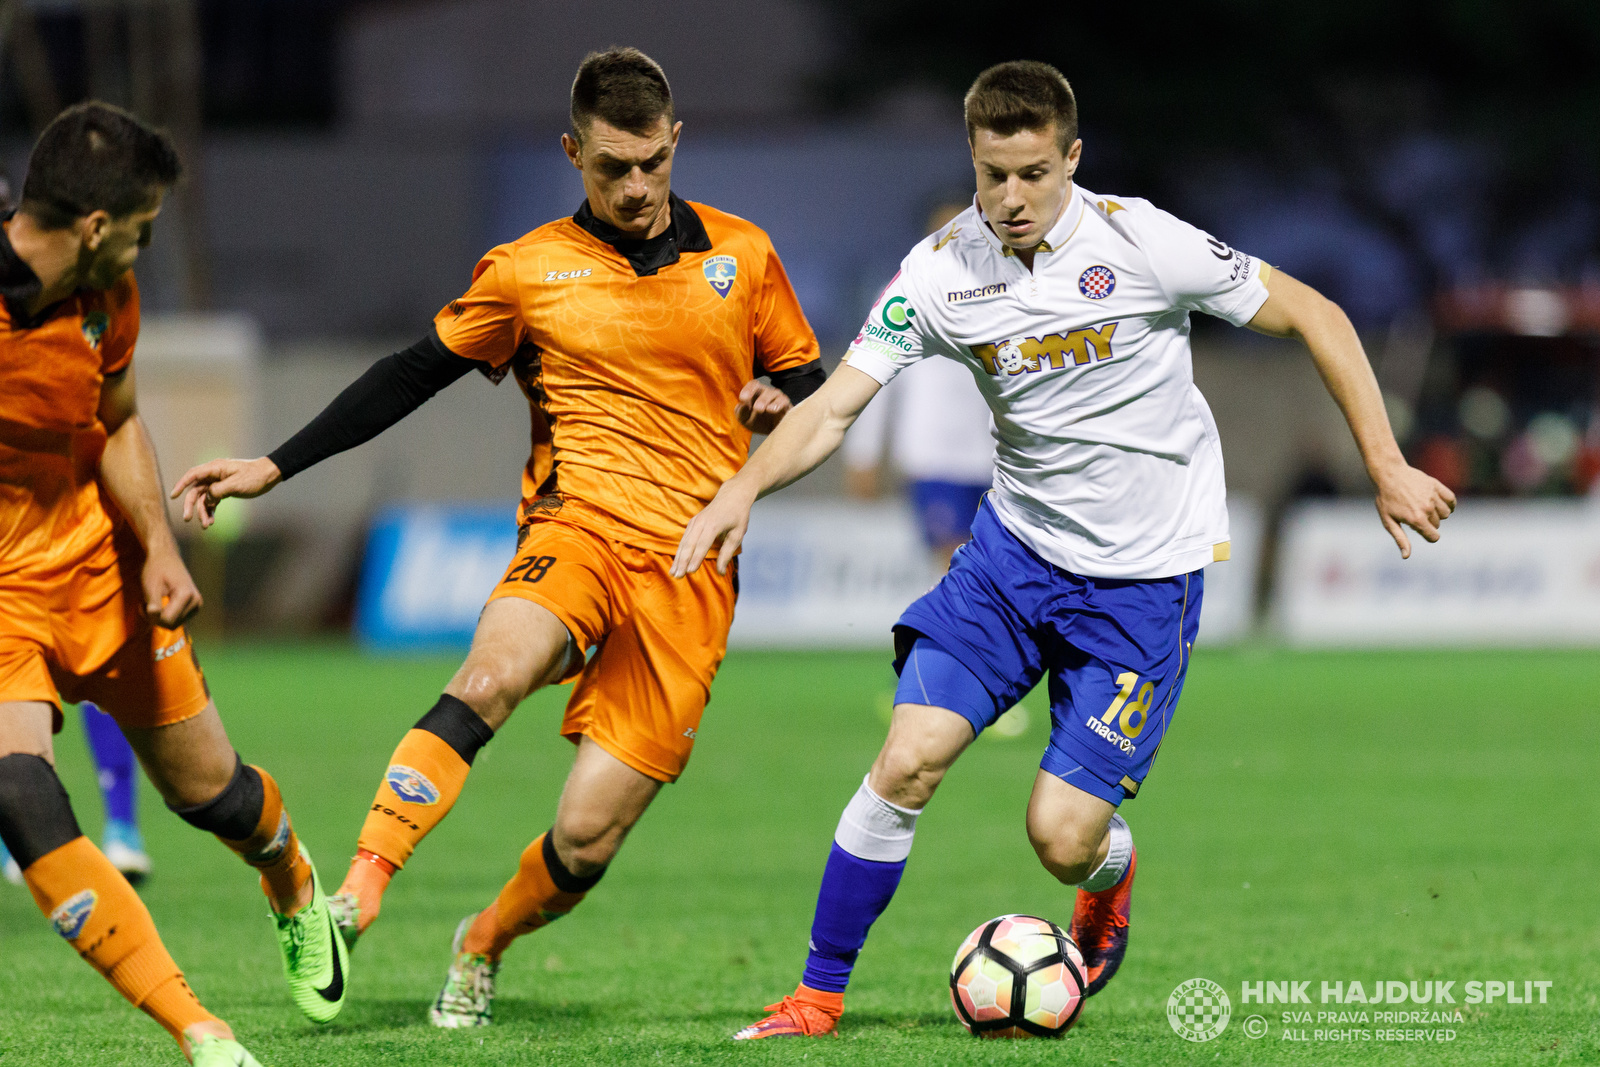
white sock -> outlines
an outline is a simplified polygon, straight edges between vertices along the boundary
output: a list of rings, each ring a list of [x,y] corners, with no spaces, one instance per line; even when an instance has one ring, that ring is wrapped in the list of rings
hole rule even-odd
[[[903,808],[884,799],[872,791],[865,779],[842,813],[835,835],[835,843],[852,855],[862,859],[879,862],[901,862],[907,859],[911,850],[916,824],[920,811]]]
[[[1109,844],[1106,858],[1095,871],[1076,887],[1089,892],[1099,892],[1118,884],[1126,874],[1133,852],[1131,831],[1120,813],[1113,813],[1108,826]]]

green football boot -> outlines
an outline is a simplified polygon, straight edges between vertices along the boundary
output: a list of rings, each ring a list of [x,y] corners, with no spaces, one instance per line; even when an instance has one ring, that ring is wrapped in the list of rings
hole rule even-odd
[[[310,1021],[324,1024],[335,1020],[343,1005],[347,989],[348,952],[309,854],[302,844],[300,853],[312,870],[312,900],[289,918],[273,912],[287,981],[295,1004]]]
[[[192,1060],[193,1067],[262,1067],[258,1060],[251,1054],[236,1040],[212,1036],[206,1036],[191,1044]]]

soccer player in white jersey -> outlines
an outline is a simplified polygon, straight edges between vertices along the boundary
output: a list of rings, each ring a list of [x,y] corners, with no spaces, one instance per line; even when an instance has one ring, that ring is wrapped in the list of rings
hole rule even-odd
[[[967,365],[995,415],[997,445],[995,486],[946,578],[905,612],[894,630],[899,687],[889,736],[862,786],[845,807],[824,872],[803,981],[739,1038],[823,1034],[833,1031],[857,954],[900,880],[919,814],[952,763],[981,730],[1048,673],[1054,725],[1027,810],[1026,831],[1045,870],[1077,891],[1072,932],[1084,955],[1090,995],[1105,987],[1125,953],[1136,855],[1119,803],[1136,795],[1174,713],[1198,622],[1204,565],[1229,555],[1222,458],[1214,422],[1190,375],[1189,312],[1201,311],[1267,334],[1301,339],[1348,423],[1376,488],[1378,516],[1408,558],[1407,526],[1431,542],[1456,503],[1449,489],[1404,462],[1359,339],[1341,309],[1310,288],[1139,199],[1092,194],[1071,180],[1080,160],[1075,100],[1063,75],[1043,63],[1012,61],[982,72],[964,100],[978,190],[974,207],[911,250],[832,379],[790,415],[686,529],[673,567],[687,574],[720,542],[716,566],[726,568],[740,544],[754,500],[807,474],[829,455],[870,398],[902,368],[935,355]]]

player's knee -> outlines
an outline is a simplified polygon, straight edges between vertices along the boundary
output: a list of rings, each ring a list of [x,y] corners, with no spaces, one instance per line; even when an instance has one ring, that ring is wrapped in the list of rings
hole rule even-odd
[[[918,809],[925,805],[939,785],[948,767],[944,762],[914,743],[892,740],[880,753],[869,780],[872,790],[886,800],[907,808]]]
[[[609,865],[619,849],[627,828],[613,820],[597,816],[574,816],[569,814],[559,818],[553,832],[557,853],[565,867],[575,876],[586,877],[594,875]]]
[[[531,684],[525,672],[517,670],[504,661],[489,659],[479,660],[469,659],[446,688],[446,693],[462,701],[474,710],[492,728],[497,729],[527,694]]]
[[[1052,875],[1065,884],[1074,885],[1084,880],[1093,872],[1098,856],[1098,851],[1104,832],[1093,834],[1082,832],[1082,828],[1071,825],[1043,828],[1030,823],[1028,829],[1029,839],[1041,863]]]
[[[25,870],[38,858],[82,836],[66,793],[51,764],[36,754],[11,754],[0,759],[0,836],[20,867]]]

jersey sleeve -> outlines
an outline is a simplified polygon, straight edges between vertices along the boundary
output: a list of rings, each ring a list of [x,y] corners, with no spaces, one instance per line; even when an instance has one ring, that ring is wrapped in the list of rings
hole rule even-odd
[[[806,318],[786,272],[774,248],[765,241],[766,258],[755,308],[754,326],[756,365],[765,373],[795,369],[820,359],[820,346]]]
[[[513,358],[524,339],[525,331],[511,245],[502,245],[491,250],[475,267],[472,285],[464,295],[446,305],[435,317],[434,324],[439,339],[448,350],[456,355],[484,363],[493,368],[503,367]]]
[[[1209,314],[1239,326],[1247,324],[1269,297],[1265,282],[1271,266],[1230,246],[1194,226],[1152,206],[1144,205],[1138,220],[1141,241],[1155,273],[1176,308]]]
[[[901,268],[879,296],[860,331],[847,350],[842,362],[870,376],[885,386],[902,370],[938,352],[928,308],[933,306],[922,299],[922,286],[918,285],[913,254],[904,261]]]
[[[106,334],[101,344],[102,376],[107,377],[120,373],[130,365],[140,329],[140,298],[136,281],[130,270],[112,290],[108,310],[108,324]]]

